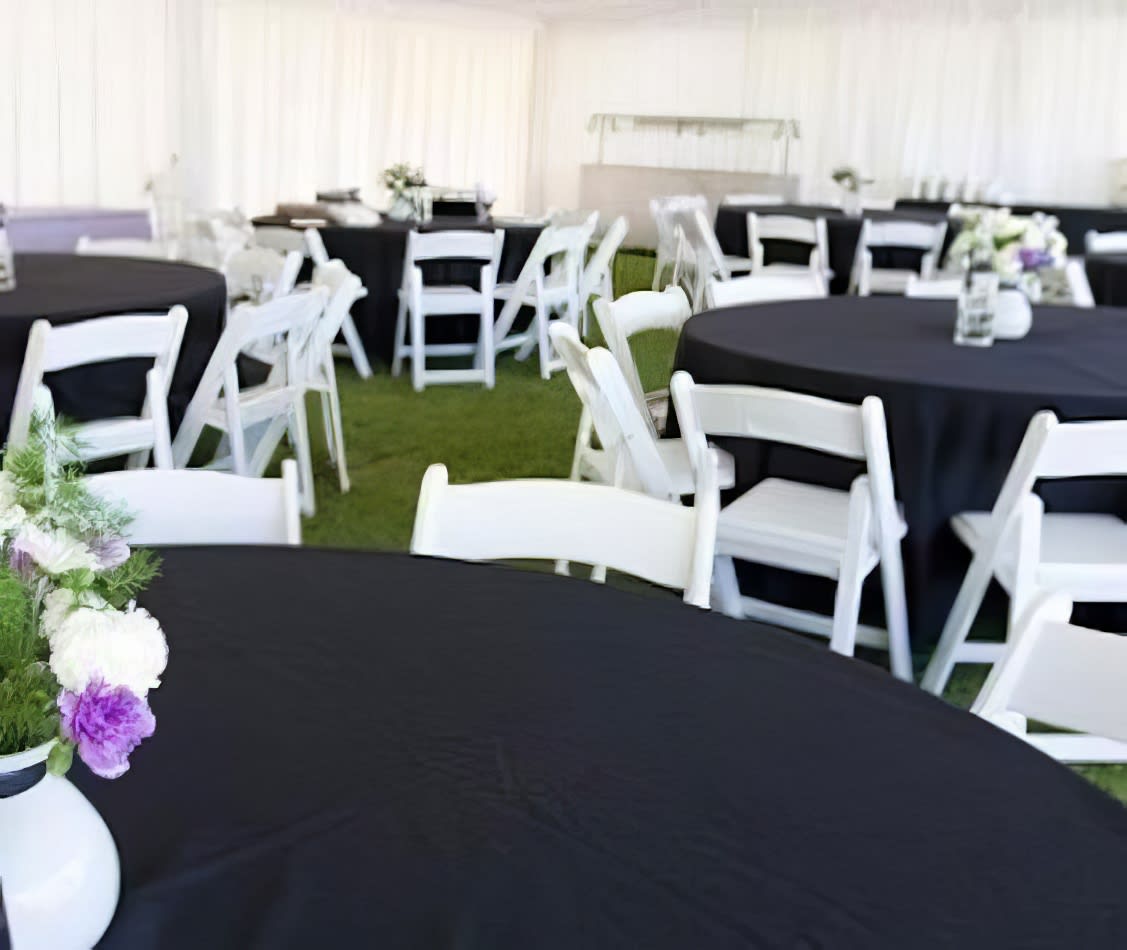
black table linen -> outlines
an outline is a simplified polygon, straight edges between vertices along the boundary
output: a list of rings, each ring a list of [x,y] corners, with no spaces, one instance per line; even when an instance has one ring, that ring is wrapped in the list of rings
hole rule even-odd
[[[1127,254],[1093,254],[1086,257],[1085,268],[1096,305],[1127,307]]]
[[[1068,307],[1034,307],[1033,328],[1025,339],[982,349],[953,345],[955,303],[894,297],[842,298],[723,309],[695,316],[684,326],[675,367],[689,371],[697,382],[772,386],[853,403],[875,394],[884,400],[896,488],[909,528],[903,547],[913,649],[921,651],[935,643],[969,561],[947,523],[959,511],[991,509],[1031,417],[1040,409],[1053,409],[1064,420],[1127,418],[1127,378],[1122,369],[1122,354],[1127,348],[1127,316],[1115,309],[1080,310]],[[846,488],[860,469],[852,463],[807,451],[745,440],[719,440],[736,455],[738,491],[746,490],[764,477],[775,476]],[[746,566],[740,572],[745,592],[831,614],[833,583],[822,579]],[[1127,484],[1115,479],[1047,482],[1040,491],[1050,509],[1127,513]],[[883,627],[878,576],[870,577],[864,616]],[[1120,626],[1125,618],[1101,612],[1098,624]]]
[[[698,611],[669,596],[617,591],[579,580],[397,555],[282,549],[189,549],[168,553],[162,576],[143,599],[169,634],[171,658],[162,686],[150,695],[158,726],[119,782],[103,782],[76,765],[72,777],[106,817],[124,863],[122,900],[102,948],[329,947],[583,948],[1113,946],[1127,936],[1127,811],[1069,771],[991,726],[865,665],[783,632]]]
[[[0,293],[0,423],[6,433],[32,322],[42,317],[57,325],[108,315],[139,313],[161,313],[180,303],[188,309],[189,318],[176,369],[171,382],[169,404],[174,427],[190,401],[222,331],[226,305],[225,278],[216,271],[187,264],[161,261],[61,254],[22,254],[15,257],[17,288],[12,292]],[[152,367],[152,360],[123,360],[82,367],[47,375],[58,412],[78,421],[139,413],[145,396],[145,373]]]

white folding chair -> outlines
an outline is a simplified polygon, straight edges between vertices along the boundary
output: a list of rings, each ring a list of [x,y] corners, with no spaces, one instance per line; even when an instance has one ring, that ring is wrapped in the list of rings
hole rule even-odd
[[[690,286],[693,311],[698,312],[703,307],[707,285],[712,278],[724,281],[730,280],[734,273],[746,273],[752,270],[753,262],[750,258],[728,255],[723,253],[706,213],[698,208],[678,212],[675,219],[684,237],[690,256],[684,275]]]
[[[927,281],[935,278],[947,229],[946,220],[935,223],[903,220],[889,221],[875,221],[867,218],[863,221],[851,276],[850,291],[865,297],[873,293],[901,294],[905,292],[910,275],[916,273]],[[922,254],[919,270],[888,268],[874,268],[873,263],[873,248],[904,249],[918,251]]]
[[[132,516],[126,540],[132,544],[148,546],[273,544],[298,546],[301,542],[298,477],[297,463],[290,459],[282,461],[281,478],[250,478],[226,473],[194,470],[117,472],[88,476],[85,483],[92,493],[112,503],[120,503]]]
[[[1032,601],[1003,657],[994,667],[971,711],[1060,761],[1068,763],[1127,762],[1127,638],[1068,624],[1072,603],[1062,595],[1040,595]],[[1029,719],[1067,732],[1029,732],[1027,727]]]
[[[303,231],[286,226],[259,226],[254,228],[254,243],[257,247],[273,250],[284,256],[292,252],[297,252],[304,258],[308,252],[307,237]]]
[[[549,379],[563,364],[553,355],[548,330],[554,317],[579,328],[584,307],[581,301],[580,288],[586,253],[599,216],[595,212],[582,224],[563,227],[550,226],[541,233],[515,282],[497,285],[495,298],[505,301],[493,330],[497,351],[516,349],[517,360],[527,359],[534,349],[538,349],[541,378]],[[526,331],[513,333],[512,329],[522,306],[533,308],[535,314]]]
[[[314,284],[327,283],[333,290],[346,276],[352,274],[340,259],[329,259],[319,232],[314,229],[310,229],[305,233],[310,242],[311,257],[315,263],[313,279]],[[346,312],[340,327],[340,333],[345,342],[341,344],[334,343],[332,351],[335,356],[349,356],[359,376],[364,379],[369,379],[373,375],[366,351],[350,311]],[[369,293],[357,276],[358,285],[355,300],[365,299]],[[335,271],[337,275],[330,278],[324,276],[330,271]]]
[[[1081,308],[1093,308],[1095,304],[1094,296],[1088,279],[1084,260],[1080,258],[1069,258],[1065,264],[1065,274],[1071,299],[1072,305]]]
[[[624,358],[626,370],[608,350],[587,348],[570,325],[556,324],[551,328],[553,344],[563,360],[570,380],[583,408],[578,429],[570,478],[638,488],[660,498],[675,500],[696,491],[695,473],[685,443],[680,438],[660,439],[641,395],[641,385],[628,353]],[[648,328],[660,327],[658,321],[667,316],[675,321],[679,301],[662,300],[663,307],[629,301],[630,294],[618,301],[629,305],[619,312],[623,319],[615,321],[605,312],[596,315],[628,351],[632,317],[649,319]],[[716,455],[718,484],[723,490],[734,486],[735,464],[731,454],[718,449]],[[617,373],[604,369],[596,380],[589,361],[609,358],[617,366]],[[631,456],[623,454],[622,446],[628,440],[637,443],[633,451],[645,460],[636,466]],[[638,292],[664,298],[681,295],[680,307],[684,306],[681,288],[669,288],[660,296],[650,291]]]
[[[714,279],[709,282],[706,292],[706,303],[709,308],[716,308],[791,300],[823,298],[827,296],[826,284],[821,274],[813,270],[803,273],[766,273],[723,281]]]
[[[962,289],[963,282],[962,278],[923,279],[918,275],[913,273],[909,275],[905,291],[905,295],[910,298],[951,300],[957,300]]]
[[[272,249],[263,247],[251,247],[231,253],[227,259],[223,271],[227,284],[228,299],[232,301],[247,299],[256,303],[265,303],[285,296],[293,292],[304,260],[304,254],[294,249],[284,254]]]
[[[1127,253],[1127,231],[1109,232],[1098,232],[1094,230],[1088,230],[1085,235],[1085,254],[1120,254]]]
[[[725,194],[720,203],[725,206],[767,206],[782,205],[786,202],[783,196],[775,194],[749,193]]]
[[[705,458],[707,436],[742,437],[799,446],[865,463],[867,473],[857,477],[848,492],[774,477],[765,479],[722,509],[718,528],[714,582],[718,607],[730,616],[753,618],[829,638],[831,650],[851,657],[856,643],[889,650],[892,674],[911,682],[912,669],[900,544],[908,530],[895,499],[883,405],[877,396],[866,397],[861,407],[779,390],[748,386],[697,385],[685,371],[675,372],[670,386],[682,432],[694,463]],[[809,611],[785,607],[741,595],[734,566],[735,559],[837,580],[833,619]],[[859,625],[858,619],[863,581],[880,565],[887,630]]]
[[[261,477],[287,431],[299,462],[303,512],[312,517],[315,507],[311,454],[304,398],[307,387],[309,341],[328,303],[328,289],[320,287],[257,305],[243,305],[233,309],[173,443],[173,455],[177,467],[186,468],[205,426],[222,432],[229,456],[216,456],[209,468],[229,468],[239,475]],[[238,363],[240,354],[257,352],[264,344],[276,354],[265,382],[241,388]]]
[[[105,238],[97,239],[87,236],[80,236],[76,242],[75,254],[85,256],[116,257],[163,260],[174,260],[178,255],[174,243],[152,240],[121,238]]]
[[[493,298],[502,232],[451,230],[427,233],[412,231],[408,237],[403,283],[400,290],[392,375],[401,375],[403,359],[410,359],[412,384],[416,391],[422,391],[428,383],[437,384],[480,382],[491,390],[495,383],[494,308]],[[427,344],[425,334],[427,318],[477,314],[480,322],[477,343]],[[472,260],[480,263],[480,289],[465,285],[426,285],[420,264],[439,260]],[[427,368],[427,357],[474,356],[473,368],[435,369]],[[406,338],[410,324],[410,342]]]
[[[304,240],[304,250],[315,266],[327,264],[331,259],[319,230],[311,227],[304,230],[303,234]]]
[[[707,207],[706,199],[702,196],[670,196],[651,199],[649,203],[650,211],[655,223],[657,238],[655,265],[652,287],[654,291],[664,289],[666,272],[671,270],[676,274],[682,247],[683,238],[676,220],[676,213],[685,207],[699,207],[705,211]],[[673,283],[677,282],[674,276]]]
[[[613,279],[613,267],[615,257],[625,238],[628,228],[625,216],[620,216],[612,222],[583,271],[580,282],[579,304],[583,309],[583,331],[586,335],[586,308],[592,297],[609,300],[614,300]]]
[[[510,559],[561,560],[608,567],[683,592],[685,603],[708,609],[711,548],[715,534],[718,502],[714,491],[701,492],[702,501],[690,507],[610,486],[583,484],[563,480],[533,479],[450,486],[445,465],[431,465],[423,479],[411,545],[413,554],[477,561]]]
[[[153,359],[153,366],[146,375],[146,396],[139,416],[88,421],[78,426],[74,434],[78,458],[85,462],[127,455],[129,468],[145,468],[151,455],[157,468],[172,468],[173,462],[167,407],[169,389],[189,315],[183,306],[175,306],[165,315],[132,315],[110,316],[55,327],[41,318],[32,325],[14,401],[8,436],[9,447],[22,446],[27,441],[37,395],[50,388],[44,384],[44,374],[78,367],[122,359]]]
[[[809,270],[819,275],[823,281],[833,276],[828,264],[829,258],[827,228],[825,218],[820,216],[812,219],[793,215],[767,215],[750,211],[746,217],[749,253],[752,260],[751,275],[756,276],[767,274],[791,275],[796,271]],[[810,247],[807,264],[765,263],[765,241],[783,241]]]
[[[1063,595],[1077,602],[1127,602],[1127,523],[1111,513],[1044,513],[1042,501],[1032,490],[1038,480],[1127,475],[1127,421],[1060,423],[1050,410],[1034,415],[991,512],[963,512],[950,519],[955,535],[972,551],[972,559],[924,677],[922,687],[940,695],[957,663],[991,664],[1001,657],[1006,645],[967,639],[991,579],[995,577],[1010,597],[1010,629],[1037,590]]]

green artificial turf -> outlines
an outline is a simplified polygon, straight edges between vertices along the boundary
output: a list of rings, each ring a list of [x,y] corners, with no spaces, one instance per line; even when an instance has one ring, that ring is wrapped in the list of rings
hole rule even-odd
[[[498,360],[496,388],[490,392],[477,385],[434,386],[415,394],[407,375],[395,380],[380,366],[371,380],[361,380],[346,361],[337,363],[352,489],[346,496],[339,493],[335,470],[329,465],[320,428],[320,410],[310,401],[310,417],[314,442],[317,514],[303,526],[306,545],[404,550],[409,543],[419,485],[427,466],[438,461],[447,465],[452,483],[535,476],[567,477],[581,407],[563,372],[547,381],[540,379],[535,358],[521,364],[507,354]],[[635,339],[634,351],[647,390],[668,385],[676,341],[674,333],[655,332]],[[615,287],[618,293],[649,288],[654,258],[641,253],[622,253],[616,261]],[[1127,802],[1127,766],[1080,767],[1077,771],[1122,801]],[[947,692],[947,700],[968,707],[982,682],[982,669],[959,666]]]

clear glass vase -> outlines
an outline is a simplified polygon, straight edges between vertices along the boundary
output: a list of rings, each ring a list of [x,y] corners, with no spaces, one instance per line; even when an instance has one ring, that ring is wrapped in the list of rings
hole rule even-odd
[[[954,341],[958,345],[986,347],[994,344],[994,326],[999,286],[999,275],[991,269],[973,266],[967,270],[957,303],[957,316]]]

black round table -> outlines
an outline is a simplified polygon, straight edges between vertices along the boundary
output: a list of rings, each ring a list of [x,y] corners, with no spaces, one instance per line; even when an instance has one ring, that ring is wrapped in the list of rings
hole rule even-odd
[[[845,297],[723,309],[691,317],[682,333],[675,365],[701,382],[772,386],[858,404],[869,394],[884,399],[896,486],[909,528],[903,549],[913,646],[921,651],[935,643],[968,563],[968,555],[948,527],[949,517],[961,511],[991,509],[1033,413],[1050,408],[1065,420],[1127,418],[1127,375],[1121,366],[1127,349],[1127,314],[1120,310],[1035,307],[1033,327],[1027,338],[980,349],[953,345],[955,302],[883,297]],[[846,488],[859,469],[851,463],[806,451],[744,440],[725,440],[737,458],[737,491],[772,475]],[[741,575],[753,594],[832,614],[833,582],[746,566]],[[1119,480],[1077,480],[1045,484],[1040,491],[1050,509],[1127,513],[1127,485]],[[873,576],[863,609],[866,616],[883,626],[878,578]],[[1099,624],[1122,625],[1123,618],[1101,613]]]
[[[13,292],[0,293],[0,423],[6,433],[31,324],[42,317],[57,325],[114,314],[165,312],[179,303],[188,309],[189,319],[170,389],[170,413],[175,427],[195,390],[222,330],[226,305],[226,282],[219,272],[184,263],[62,254],[24,254],[15,256],[17,287]],[[77,421],[139,413],[145,394],[144,376],[152,360],[128,360],[100,364],[52,374],[48,378],[58,411]]]
[[[571,578],[398,555],[287,549],[186,549],[167,554],[163,575],[142,599],[168,632],[171,659],[162,686],[151,694],[158,730],[133,756],[131,771],[115,783],[95,779],[78,763],[71,774],[114,830],[123,864],[122,901],[102,947],[113,948],[294,947],[592,948],[1101,946],[1127,932],[1127,811],[1085,781],[999,730],[877,670],[783,632],[687,608],[675,595],[614,590]]]
[[[398,291],[402,284],[407,235],[419,224],[384,218],[379,225],[362,227],[328,225],[318,229],[329,255],[339,259],[360,278],[369,294],[353,307],[353,316],[368,354],[389,365],[393,356],[395,326],[398,312]],[[458,229],[487,230],[504,227],[505,237],[497,282],[508,282],[516,279],[542,229],[541,225],[511,224],[499,219],[496,224],[479,224],[473,217],[437,217],[421,226],[421,231]],[[423,268],[425,281],[437,284],[464,283],[477,286],[480,276],[480,263],[453,260],[449,262],[429,262]],[[450,318],[427,327],[428,342],[476,339],[479,327],[476,319]],[[253,219],[256,226],[289,226],[291,219],[281,216],[264,216]]]
[[[1085,267],[1096,305],[1127,307],[1127,254],[1102,254],[1086,256]]]

